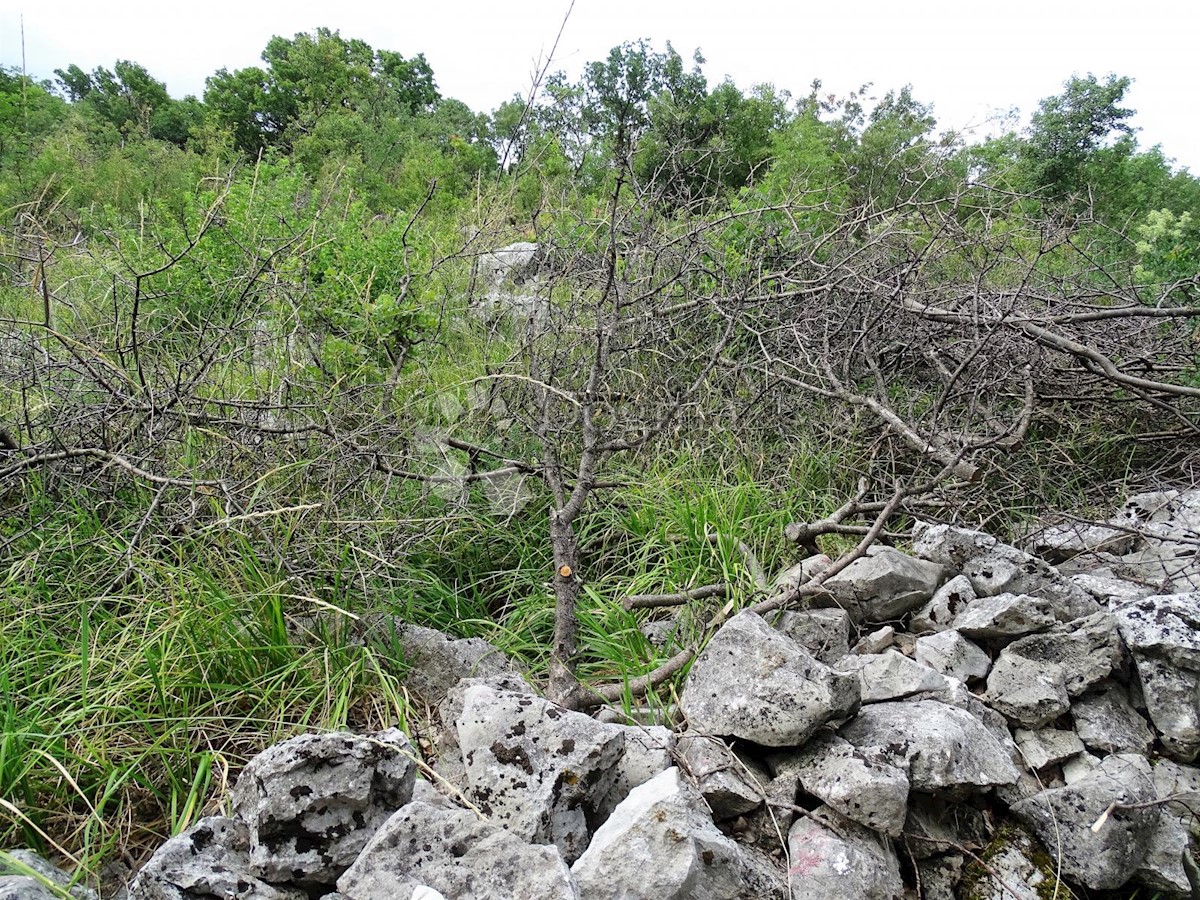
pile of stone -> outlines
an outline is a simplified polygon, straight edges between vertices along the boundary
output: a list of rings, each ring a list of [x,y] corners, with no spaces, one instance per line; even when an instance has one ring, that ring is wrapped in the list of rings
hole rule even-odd
[[[726,621],[693,664],[678,704],[686,729],[614,724],[557,707],[538,696],[486,646],[407,628],[403,637],[429,674],[423,688],[439,695],[444,730],[436,772],[422,766],[403,733],[306,735],[271,748],[248,764],[232,792],[230,816],[203,820],[162,847],[128,888],[131,898],[317,898],[358,900],[692,898],[1034,898],[1139,885],[1164,897],[1188,897],[1192,812],[1200,805],[1200,612],[1200,491],[1137,496],[1108,524],[1044,529],[1028,545],[1038,556],[977,531],[939,524],[917,526],[909,553],[880,545],[827,580],[813,607],[767,619],[746,611]],[[813,577],[829,560],[815,557],[780,577],[780,588]]]

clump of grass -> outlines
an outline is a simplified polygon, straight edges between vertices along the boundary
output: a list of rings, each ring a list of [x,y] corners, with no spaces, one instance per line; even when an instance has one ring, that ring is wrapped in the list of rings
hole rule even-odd
[[[0,572],[0,798],[0,846],[27,845],[66,859],[84,872],[122,854],[140,859],[160,842],[218,807],[231,779],[247,758],[268,744],[297,731],[406,725],[407,700],[392,662],[311,618],[312,608],[282,579],[266,578],[263,563],[245,544],[196,542],[174,554],[138,555],[135,576],[113,593],[99,593],[125,563],[120,552],[127,529],[100,521],[92,509],[67,505],[35,532],[10,531],[10,564]]]

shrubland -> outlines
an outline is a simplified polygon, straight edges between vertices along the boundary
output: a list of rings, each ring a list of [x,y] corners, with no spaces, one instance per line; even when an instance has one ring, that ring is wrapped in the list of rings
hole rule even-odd
[[[904,87],[873,98],[707,84],[701,64],[637,41],[617,48],[574,81],[558,73],[487,115],[440,95],[429,64],[324,31],[271,40],[260,67],[213,74],[203,98],[174,99],[139,65],[58,71],[56,84],[0,72],[0,680],[0,841],[47,848],[92,872],[123,854],[130,862],[213,807],[250,753],[296,729],[401,725],[421,740],[430,714],[405,688],[405,662],[389,636],[362,623],[377,613],[495,642],[561,704],[664,715],[693,654],[732,611],[804,600],[769,592],[771,575],[811,552],[856,553],[873,540],[900,540],[914,517],[949,519],[1010,535],[1051,509],[1087,518],[1113,505],[1134,485],[1193,481],[1200,412],[1200,183],[1128,132],[1127,78],[1073,78],[1019,130],[973,146],[938,131],[933,111]],[[646,596],[688,601],[671,651],[650,642],[641,627],[663,614]],[[522,242],[537,246],[529,259],[494,252]]]

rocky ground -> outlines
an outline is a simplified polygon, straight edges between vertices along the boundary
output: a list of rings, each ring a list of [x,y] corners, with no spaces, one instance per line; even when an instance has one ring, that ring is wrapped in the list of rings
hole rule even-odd
[[[228,817],[208,817],[164,844],[127,889],[129,898],[325,898],[329,900],[544,898],[709,898],[1066,898],[1072,886],[1093,890],[1144,887],[1165,897],[1188,896],[1192,816],[1200,795],[1200,565],[1200,490],[1135,496],[1109,523],[1046,527],[1021,550],[981,533],[945,525],[918,525],[908,554],[880,545],[829,580],[814,607],[768,620],[746,611],[721,627],[690,670],[676,713],[686,728],[614,724],[551,705],[482,641],[455,641],[426,629],[401,626],[418,693],[439,700],[443,732],[437,769],[427,769],[404,733],[303,735],[270,748],[247,765],[231,794]],[[29,872],[0,878],[0,898],[55,896]],[[809,579],[828,561],[815,556],[779,578],[779,586]],[[29,854],[24,862],[66,885],[66,877]]]

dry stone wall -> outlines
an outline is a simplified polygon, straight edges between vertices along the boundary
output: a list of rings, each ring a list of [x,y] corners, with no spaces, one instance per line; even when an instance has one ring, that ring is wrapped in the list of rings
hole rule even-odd
[[[229,816],[205,819],[163,846],[127,889],[131,900],[228,897],[348,900],[704,898],[708,899],[1038,897],[1139,886],[1168,898],[1191,895],[1185,862],[1193,850],[1192,815],[1200,796],[1200,491],[1139,495],[1108,523],[1042,529],[1023,551],[982,533],[943,524],[918,525],[908,553],[881,546],[830,579],[815,607],[765,619],[747,611],[727,620],[693,664],[680,697],[681,730],[607,723],[542,700],[489,646],[395,625],[427,671],[421,682],[439,700],[443,732],[437,774],[418,776],[417,754],[403,733],[302,735],[268,750],[247,765],[231,794]],[[2,897],[52,896],[37,879],[15,873],[0,880]],[[811,561],[784,574],[791,584],[813,576],[821,564]]]

